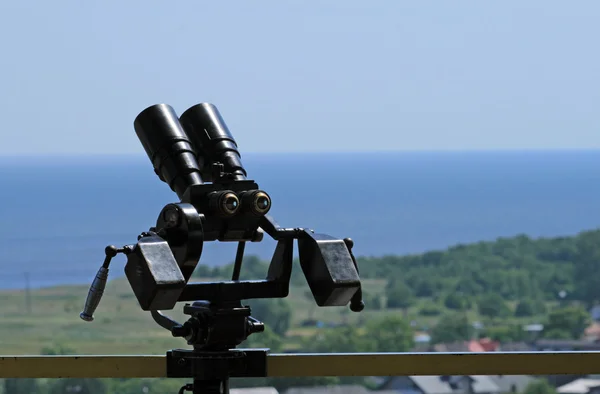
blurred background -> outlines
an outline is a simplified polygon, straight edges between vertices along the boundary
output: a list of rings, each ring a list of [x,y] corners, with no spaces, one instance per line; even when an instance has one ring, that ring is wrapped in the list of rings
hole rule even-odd
[[[595,50],[600,4],[590,1],[466,2],[361,2],[352,0],[341,2],[79,2],[4,2],[0,4],[0,35],[3,49],[0,65],[0,181],[0,352],[4,354],[158,354],[183,345],[141,311],[123,274],[124,259],[117,258],[111,268],[111,281],[93,324],[78,319],[88,288],[104,257],[104,246],[134,243],[138,234],[153,226],[162,207],[178,198],[156,175],[133,130],[133,120],[144,108],[157,103],[169,103],[179,115],[199,102],[216,104],[238,143],[248,175],[273,197],[272,215],[283,227],[307,227],[342,238],[353,237],[364,283],[367,308],[359,315],[342,308],[317,308],[297,263],[290,298],[252,302],[254,314],[268,325],[267,332],[250,338],[249,345],[268,346],[278,352],[319,351],[411,351],[588,350],[598,348],[600,280],[596,272],[600,256],[600,138],[596,110],[600,95],[600,57]],[[5,393],[86,391],[96,393],[167,392],[182,382],[144,381],[8,381],[3,382]],[[239,381],[236,386],[264,385],[284,392],[308,387],[347,384],[359,389],[440,394],[417,377]],[[514,382],[488,376],[486,393],[522,392],[571,393],[578,377],[559,379],[532,377]],[[223,280],[231,275],[235,245],[206,244],[195,280]],[[248,246],[242,277],[262,279],[276,243],[267,239]],[[440,376],[435,386],[457,391]]]

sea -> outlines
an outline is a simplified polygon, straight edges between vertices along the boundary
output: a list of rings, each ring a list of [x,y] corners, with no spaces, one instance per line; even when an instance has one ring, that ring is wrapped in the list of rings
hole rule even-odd
[[[414,152],[244,154],[243,161],[249,176],[271,195],[273,205],[270,213],[282,227],[306,227],[341,238],[349,237],[355,240],[355,253],[359,256],[401,255],[443,249],[453,245],[524,234],[534,237],[566,236],[600,227],[600,151],[539,151]],[[148,158],[142,155],[122,156],[96,156],[30,157],[24,156],[0,157],[0,289],[34,288],[68,284],[89,284],[103,260],[105,246],[112,244],[120,246],[137,242],[137,235],[153,226],[162,207],[179,199],[156,175]],[[220,266],[234,260],[235,244],[213,242],[206,244],[200,263]],[[269,260],[276,244],[266,236],[262,242],[249,244],[246,252]],[[125,258],[120,255],[111,264],[111,277],[122,276]]]

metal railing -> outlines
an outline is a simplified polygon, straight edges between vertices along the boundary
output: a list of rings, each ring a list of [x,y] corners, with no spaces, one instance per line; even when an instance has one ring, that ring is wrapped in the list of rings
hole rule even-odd
[[[270,354],[267,358],[267,377],[356,376],[415,376],[438,375],[547,375],[574,374],[583,375],[600,373],[600,352],[520,352],[460,353],[390,353]],[[166,356],[156,355],[86,355],[84,356],[0,356],[0,378],[158,378],[167,377]]]

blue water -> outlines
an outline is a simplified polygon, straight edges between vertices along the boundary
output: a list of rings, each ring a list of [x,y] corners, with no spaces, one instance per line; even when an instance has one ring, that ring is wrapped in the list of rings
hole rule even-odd
[[[353,237],[357,255],[405,254],[446,247],[451,245],[525,233],[532,236],[571,235],[583,230],[600,227],[600,151],[572,152],[548,152],[404,153],[244,155],[244,161],[250,177],[272,196],[273,206],[271,213],[282,226],[303,226],[340,237]],[[104,247],[109,244],[123,245],[134,242],[138,234],[153,225],[159,212],[166,203],[177,201],[176,195],[154,175],[147,156],[131,157],[0,158],[0,288],[23,288],[27,273],[32,287],[72,283],[89,283],[102,261]],[[230,262],[234,257],[235,245],[214,243],[206,246],[201,262],[214,265]],[[269,259],[275,244],[270,240],[248,246],[248,252]],[[112,274],[121,275],[124,259],[120,258],[113,263]]]

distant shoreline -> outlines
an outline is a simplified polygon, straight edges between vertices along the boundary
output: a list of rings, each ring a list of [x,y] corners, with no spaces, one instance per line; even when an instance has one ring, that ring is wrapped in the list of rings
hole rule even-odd
[[[534,236],[526,234],[516,234],[509,236],[500,236],[493,239],[484,239],[472,242],[452,244],[444,248],[434,248],[415,253],[370,255],[356,256],[360,259],[383,258],[388,256],[403,257],[418,256],[427,253],[444,253],[461,246],[468,246],[483,243],[493,243],[499,240],[513,239],[522,236],[527,237],[534,241],[558,239],[575,237],[582,233],[600,230],[600,225],[596,228],[584,229],[574,233],[551,236]],[[91,271],[87,274],[80,271],[76,271],[76,276],[82,280],[74,279],[70,281],[60,282],[49,279],[50,274],[54,274],[59,278],[63,273],[56,271],[44,270],[39,272],[34,271],[28,273],[29,282],[29,290],[35,290],[62,287],[78,287],[91,285],[95,275],[95,271]],[[13,272],[12,276],[20,278],[13,283],[22,283],[18,286],[4,286],[0,285],[0,292],[26,291],[26,285],[24,281],[25,277],[21,274]],[[111,269],[109,276],[109,282],[115,280],[125,280],[125,275],[123,271],[124,264],[119,264]],[[35,285],[35,279],[38,274],[40,278],[45,278],[45,282],[55,282],[53,283]],[[207,265],[210,267],[221,267],[229,263]],[[259,256],[260,260],[269,261],[269,259],[264,257]],[[202,257],[199,263],[202,264]],[[294,267],[295,270],[300,267]],[[296,253],[293,257],[297,257]]]
[[[329,151],[329,150],[305,152],[299,151],[247,151],[242,150],[242,156],[254,157],[263,156],[322,156],[333,155],[338,156],[359,155],[363,156],[376,155],[395,155],[399,154],[406,155],[438,154],[443,155],[468,154],[466,155],[481,154],[550,154],[573,153],[600,153],[600,148],[567,148],[553,149],[539,148],[505,149],[501,148],[499,149],[456,149],[434,150],[423,149],[389,150],[384,149],[380,150],[362,151]],[[13,159],[36,159],[43,160],[50,159],[54,160],[61,159],[77,159],[81,158],[91,160],[95,158],[104,158],[143,159],[147,160],[146,155],[142,152],[137,152],[125,153],[69,152],[50,154],[20,153],[0,153],[0,160]]]

